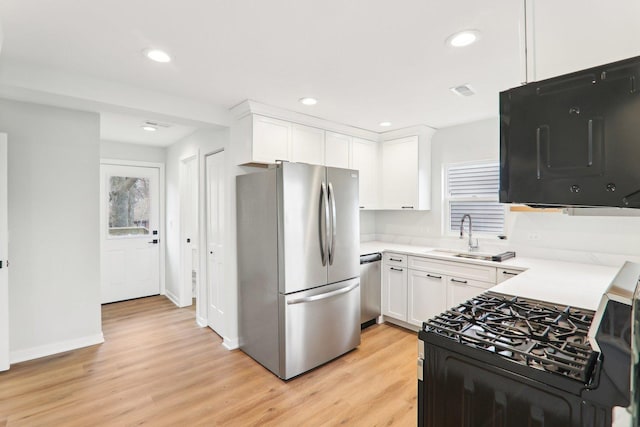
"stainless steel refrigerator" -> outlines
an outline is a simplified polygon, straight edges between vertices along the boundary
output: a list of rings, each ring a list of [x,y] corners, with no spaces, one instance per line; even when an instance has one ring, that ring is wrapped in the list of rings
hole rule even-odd
[[[282,379],[289,379],[344,354],[360,344],[359,234],[358,171],[297,163],[283,163],[266,171],[238,176],[236,183],[238,278],[239,288],[239,325],[240,347],[243,351]]]

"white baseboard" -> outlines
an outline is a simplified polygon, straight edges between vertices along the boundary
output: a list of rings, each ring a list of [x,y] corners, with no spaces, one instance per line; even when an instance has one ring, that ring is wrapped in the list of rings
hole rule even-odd
[[[227,337],[224,337],[223,340],[222,346],[226,348],[228,350],[234,350],[239,348],[239,342],[238,338],[235,338],[231,339]]]
[[[10,354],[10,363],[12,364],[35,359],[60,353],[81,348],[103,343],[104,339],[103,332],[93,335],[65,341],[34,347],[28,349],[13,351]]]
[[[206,327],[208,326],[208,322],[206,318],[201,317],[197,317],[196,320],[198,326],[202,327]]]
[[[400,326],[406,329],[413,330],[411,331],[418,332],[420,329],[420,327],[391,317],[386,316],[382,316],[383,318],[383,323],[391,323],[397,326]]]
[[[180,307],[179,301],[177,297],[171,292],[167,290],[165,293],[165,296],[173,303],[178,307]]]

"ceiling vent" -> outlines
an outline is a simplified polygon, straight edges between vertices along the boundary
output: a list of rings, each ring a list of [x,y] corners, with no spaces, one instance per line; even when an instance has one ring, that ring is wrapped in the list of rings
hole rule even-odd
[[[165,123],[161,123],[153,121],[148,120],[144,122],[144,125],[155,127],[169,128],[172,126],[169,124]]]
[[[465,97],[468,97],[474,95],[475,93],[474,89],[468,84],[464,84],[459,86],[450,88],[451,91],[457,95]]]

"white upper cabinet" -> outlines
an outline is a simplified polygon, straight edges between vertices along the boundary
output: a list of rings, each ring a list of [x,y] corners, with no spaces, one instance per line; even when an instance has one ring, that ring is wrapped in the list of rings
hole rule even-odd
[[[640,35],[640,26],[637,21],[640,14],[640,0],[619,0],[612,2],[597,0],[534,0],[527,3],[527,42],[529,55],[530,81],[537,81],[639,55],[638,42]]]
[[[261,163],[274,163],[278,160],[290,161],[290,145],[292,129],[292,124],[286,121],[269,118],[257,115],[253,115],[253,145],[252,162]]]
[[[381,150],[382,168],[381,181],[383,209],[418,209],[418,136],[413,136],[404,138],[382,142]]]
[[[296,124],[292,124],[291,155],[290,161],[320,165],[325,165],[325,131],[317,128]]]
[[[353,138],[352,143],[352,159],[351,168],[359,171],[359,205],[361,209],[378,209],[379,205],[379,172],[380,168],[379,155],[379,144],[375,142],[357,138]]]
[[[324,158],[326,166],[342,168],[351,168],[351,155],[352,137],[338,133],[326,131],[325,134],[325,147]]]

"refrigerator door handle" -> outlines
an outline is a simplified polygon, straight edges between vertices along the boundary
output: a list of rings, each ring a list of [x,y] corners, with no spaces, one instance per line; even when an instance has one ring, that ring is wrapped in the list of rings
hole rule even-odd
[[[326,267],[327,261],[327,248],[328,228],[329,216],[328,199],[327,190],[325,182],[322,182],[321,187],[321,194],[320,209],[321,211],[319,229],[320,227],[320,241],[322,261],[322,265]]]
[[[329,264],[332,265],[333,263],[335,248],[335,243],[337,235],[336,230],[336,214],[335,197],[332,183],[328,183],[328,193],[330,201],[331,211],[331,240],[329,252]]]
[[[347,293],[353,290],[359,286],[359,281],[349,286],[328,292],[322,294],[306,297],[288,300],[287,303],[289,305],[310,302],[321,300]]]

